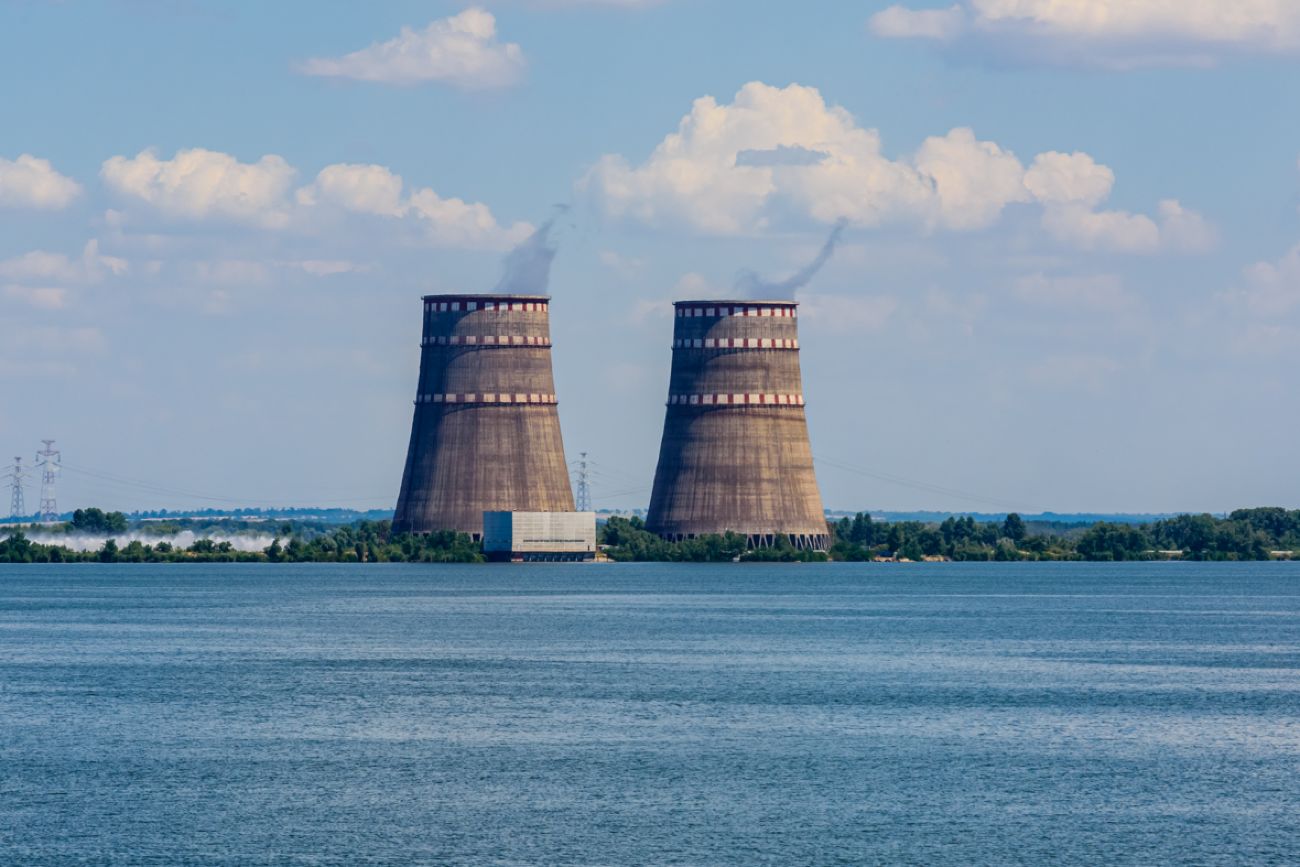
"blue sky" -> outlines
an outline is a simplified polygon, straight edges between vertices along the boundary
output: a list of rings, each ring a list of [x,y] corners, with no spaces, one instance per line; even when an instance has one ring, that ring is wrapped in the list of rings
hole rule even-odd
[[[799,293],[807,417],[828,508],[1215,511],[1257,504],[1300,506],[1294,378],[1300,343],[1300,7],[1271,1],[989,0],[823,3],[596,0],[243,4],[146,0],[53,3],[5,0],[0,3],[0,380],[0,447],[29,458],[41,438],[55,437],[66,458],[60,504],[136,508],[238,503],[391,506],[400,478],[416,381],[421,293],[492,289],[505,252],[564,203],[551,286],[557,384],[568,457],[587,450],[598,464],[597,506],[644,507],[649,495],[666,394],[673,298],[729,293],[741,268],[781,278],[811,259],[839,217],[850,222],[833,260]]]

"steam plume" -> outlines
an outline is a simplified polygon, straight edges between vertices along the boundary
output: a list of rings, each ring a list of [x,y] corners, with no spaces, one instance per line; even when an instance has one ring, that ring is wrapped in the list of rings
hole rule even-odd
[[[740,271],[736,279],[735,288],[741,298],[769,298],[773,300],[792,299],[796,291],[806,285],[826,263],[830,259],[839,240],[848,222],[846,218],[840,218],[835,224],[822,248],[814,259],[807,265],[785,280],[781,281],[767,281],[755,272],[748,269]]]
[[[503,274],[494,291],[503,293],[526,294],[547,294],[551,266],[558,249],[552,242],[551,235],[557,219],[569,210],[567,205],[557,205],[554,214],[536,229],[533,234],[520,243],[503,258]]]

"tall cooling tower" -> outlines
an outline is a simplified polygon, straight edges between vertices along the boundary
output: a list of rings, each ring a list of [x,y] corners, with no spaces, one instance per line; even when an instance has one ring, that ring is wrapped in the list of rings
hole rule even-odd
[[[396,532],[460,531],[481,539],[484,511],[574,511],[575,505],[563,448],[552,369],[547,296],[490,294],[425,296],[421,368],[410,444],[394,522]]]
[[[805,416],[798,351],[796,303],[791,301],[676,301],[672,370],[662,443],[646,525],[649,530],[672,540],[729,531],[746,535],[752,547],[770,546],[783,534],[797,547],[825,551],[830,541],[814,470]]]

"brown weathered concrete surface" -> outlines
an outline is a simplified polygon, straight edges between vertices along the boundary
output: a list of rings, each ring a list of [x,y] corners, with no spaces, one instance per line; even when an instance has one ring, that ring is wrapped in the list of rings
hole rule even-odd
[[[452,530],[481,536],[483,511],[573,511],[575,506],[560,431],[550,356],[549,305],[545,296],[450,295],[426,297],[421,371],[409,450],[393,526],[401,533]]]
[[[673,361],[663,438],[647,522],[648,529],[669,538],[687,538],[706,533],[736,532],[748,536],[752,545],[770,545],[775,536],[785,535],[798,547],[826,549],[829,538],[814,470],[803,404],[794,302],[693,301],[676,303]]]

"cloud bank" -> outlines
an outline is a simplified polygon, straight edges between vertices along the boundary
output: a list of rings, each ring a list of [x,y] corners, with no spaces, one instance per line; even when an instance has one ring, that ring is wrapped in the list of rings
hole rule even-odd
[[[1287,0],[1015,0],[964,0],[945,8],[917,8],[899,3],[871,16],[868,27],[877,37],[921,39],[956,47],[964,46],[1001,58],[1033,63],[1089,65],[1118,69],[1166,65],[1211,65],[1226,53],[1300,53],[1300,4]]]
[[[739,235],[759,232],[791,218],[830,224],[843,217],[856,226],[912,225],[927,230],[971,231],[992,227],[1012,205],[1038,206],[1043,227],[1056,240],[1082,249],[1145,253],[1166,249],[1197,251],[1214,243],[1214,232],[1204,219],[1175,200],[1162,201],[1155,217],[1102,208],[1115,183],[1114,172],[1085,153],[1043,152],[1027,168],[1013,152],[962,127],[926,139],[914,153],[893,160],[885,155],[879,131],[861,127],[844,108],[827,105],[817,89],[793,84],[782,89],[755,81],[742,87],[729,105],[703,96],[643,163],[634,166],[622,155],[605,155],[578,184],[606,216],[660,227],[681,226],[708,234]]]
[[[242,163],[232,155],[200,148],[179,151],[170,159],[160,158],[154,150],[145,150],[133,157],[115,156],[104,162],[101,174],[106,186],[127,206],[143,206],[158,214],[197,222],[214,220],[266,229],[308,231],[349,215],[403,221],[415,227],[421,237],[434,246],[505,250],[533,232],[526,222],[503,227],[485,204],[443,197],[428,187],[407,188],[401,177],[384,166],[340,163],[324,167],[309,184],[293,188],[299,172],[280,156],[267,155],[252,163]]]

